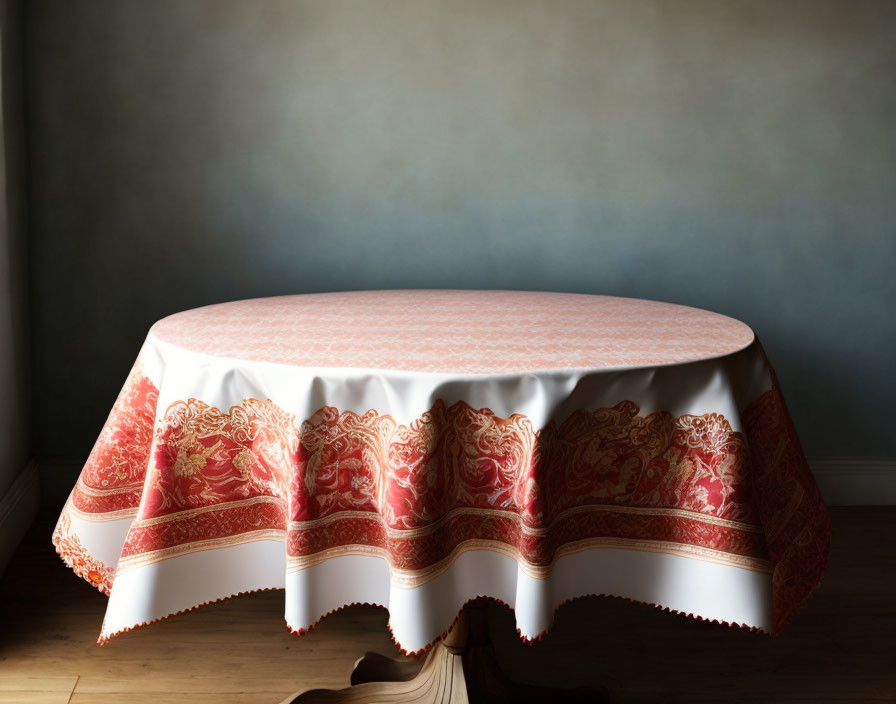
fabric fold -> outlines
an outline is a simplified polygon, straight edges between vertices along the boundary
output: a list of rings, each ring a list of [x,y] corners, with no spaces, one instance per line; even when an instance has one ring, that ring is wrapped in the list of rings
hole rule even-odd
[[[82,472],[53,534],[56,549],[72,569],[111,597],[101,640],[153,620],[242,592],[285,587],[287,626],[301,633],[326,614],[354,602],[388,607],[395,641],[408,652],[423,649],[448,627],[466,601],[485,596],[514,607],[521,636],[535,640],[548,628],[558,605],[590,593],[618,596],[713,620],[776,632],[792,618],[822,577],[829,547],[830,522],[787,412],[776,380],[758,342],[720,358],[660,367],[446,379],[444,375],[356,370],[347,373],[220,358],[174,347],[150,334]],[[517,398],[525,412],[507,412]]]

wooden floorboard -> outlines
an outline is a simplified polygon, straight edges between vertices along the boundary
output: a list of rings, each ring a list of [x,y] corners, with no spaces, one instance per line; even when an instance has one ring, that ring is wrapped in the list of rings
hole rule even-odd
[[[509,609],[491,606],[492,635],[505,669],[520,678],[552,685],[605,684],[619,702],[896,702],[896,508],[834,508],[835,531],[830,570],[816,595],[789,629],[776,638],[708,624],[615,599],[588,598],[560,608],[554,628],[542,642],[531,647],[518,641]],[[328,617],[312,633],[299,637],[286,632],[283,620],[283,594],[279,591],[257,593],[207,606],[122,635],[102,647],[95,644],[107,599],[75,576],[56,558],[49,541],[54,515],[41,515],[0,582],[0,703],[157,704],[173,700],[192,703],[274,704],[299,687],[345,687],[352,661],[370,649],[399,657],[385,627],[386,613],[380,609],[356,606]]]

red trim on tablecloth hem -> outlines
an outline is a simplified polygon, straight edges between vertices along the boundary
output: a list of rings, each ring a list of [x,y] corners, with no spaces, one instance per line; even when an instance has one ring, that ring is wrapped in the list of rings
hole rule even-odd
[[[787,622],[783,623],[774,631],[769,631],[760,627],[736,622],[704,617],[693,613],[679,610],[659,604],[608,593],[591,593],[579,595],[563,601],[554,607],[551,623],[537,635],[533,637],[524,635],[518,627],[516,631],[520,641],[529,646],[534,646],[542,641],[554,627],[558,610],[580,599],[604,597],[623,600],[640,606],[683,617],[699,622],[724,626],[777,638],[781,631],[815,593],[820,585],[819,580],[799,608],[794,610]],[[404,648],[397,640],[390,622],[386,624],[392,642],[404,657],[422,658],[454,628],[464,608],[477,602],[490,602],[506,608],[515,613],[515,608],[500,599],[486,595],[478,595],[465,600],[451,624],[422,648],[411,651]],[[206,605],[227,601],[246,594],[282,590],[284,587],[267,587],[240,591],[227,596],[203,602],[181,610],[127,627],[123,628],[99,638],[97,643],[102,646],[118,635],[195,610]],[[294,635],[303,636],[311,632],[327,617],[351,607],[362,606],[373,607],[384,610],[388,613],[388,608],[383,605],[370,602],[352,602],[331,610],[322,615],[307,627],[295,629],[285,622],[284,627]]]
[[[819,585],[828,565],[833,528],[829,513],[807,462],[773,369],[767,365],[772,381],[771,388],[752,401],[741,414],[749,446],[751,463],[754,469],[753,492],[773,569],[772,580],[774,614],[773,633],[780,633],[793,619]]]
[[[479,601],[492,601],[507,607],[505,603],[495,598],[482,595],[478,595],[469,599],[464,602],[450,625],[437,636],[421,648],[411,651],[405,649],[396,639],[391,623],[387,622],[386,626],[392,642],[403,656],[418,659],[424,656],[453,629],[460,617],[462,612],[469,604]],[[327,617],[348,608],[356,606],[369,606],[384,610],[388,613],[388,608],[380,604],[365,602],[353,602],[328,611],[307,627],[294,629],[287,622],[285,625],[288,631],[294,635],[301,637],[311,632]]]
[[[687,618],[699,622],[722,625],[730,628],[775,637],[780,631],[770,632],[760,627],[735,622],[709,618],[658,604],[607,593],[587,593],[562,601],[554,609],[553,613],[555,618],[558,610],[576,601],[588,598],[609,598],[618,599],[663,612]],[[506,608],[515,613],[515,609],[503,600],[486,595],[478,595],[466,600],[449,626],[422,648],[411,651],[403,648],[396,638],[390,622],[386,624],[392,642],[402,655],[413,658],[422,658],[454,628],[464,608],[476,602],[490,602]],[[118,635],[192,611],[204,606],[230,600],[246,594],[282,590],[284,587],[268,587],[241,591],[224,597],[202,602],[181,610],[127,627],[123,628],[99,638],[97,643],[102,646]],[[374,607],[389,612],[386,606],[370,602],[353,602],[331,610],[322,615],[309,626],[296,629],[284,622],[284,627],[292,634],[301,637],[316,629],[324,619],[331,615],[349,608],[359,606]],[[556,619],[554,618],[544,630],[534,637],[525,636],[518,627],[516,631],[520,641],[529,646],[534,646],[542,641],[553,628]],[[820,583],[815,586],[808,600],[817,590]]]
[[[51,541],[57,554],[66,566],[70,569],[79,577],[108,597],[112,586],[109,574],[114,574],[114,570],[104,563],[92,556],[80,542],[76,535],[69,537],[63,536],[60,526],[63,519],[66,515],[67,507],[63,509],[63,516],[51,535]],[[65,539],[74,544],[66,551],[62,543]],[[78,554],[77,561],[73,555]],[[72,548],[78,552],[73,553]]]
[[[777,635],[759,627],[740,623],[708,618],[657,604],[606,593],[588,593],[565,600],[554,607],[552,621],[543,631],[533,637],[523,635],[520,629],[516,629],[519,640],[530,647],[541,642],[554,627],[556,614],[559,609],[580,599],[602,597],[618,599],[701,622],[717,624],[751,632],[770,636]],[[515,608],[500,599],[486,595],[478,595],[465,600],[449,626],[433,639],[421,648],[411,651],[404,649],[396,638],[390,623],[386,624],[392,642],[403,656],[419,659],[423,657],[454,628],[464,608],[477,602],[490,602],[506,608],[515,613]],[[305,628],[294,629],[289,624],[285,624],[288,631],[294,635],[303,636],[315,629],[326,617],[353,606],[371,606],[388,611],[387,607],[379,604],[364,602],[354,602],[329,611],[321,616],[309,626]]]
[[[608,593],[589,593],[576,596],[561,602],[554,607],[551,623],[540,633],[533,637],[525,636],[518,627],[517,635],[523,643],[533,646],[543,640],[553,627],[557,611],[568,604],[584,598],[605,597],[620,599],[636,604],[692,619],[696,621],[717,624],[772,636],[777,636],[805,606],[817,590],[828,565],[829,555],[826,549],[822,562],[816,572],[820,576],[800,603],[792,605],[784,615],[775,625],[773,631],[768,631],[760,627],[717,619],[712,619],[659,604]],[[397,640],[390,624],[386,623],[391,640],[405,657],[421,658],[455,626],[463,609],[478,601],[491,602],[515,611],[514,607],[495,597],[480,594],[465,601],[450,625],[436,637],[420,649],[410,651],[403,648]],[[104,645],[117,635],[191,611],[206,605],[226,601],[245,594],[279,590],[284,587],[265,587],[256,589],[244,590],[226,596],[201,602],[190,607],[124,628],[98,638],[98,645]],[[52,540],[57,554],[72,571],[108,597],[108,590],[105,584],[89,577],[92,571],[85,566],[69,562],[60,547],[61,534],[54,529]],[[302,636],[315,629],[327,616],[353,606],[369,606],[389,610],[384,605],[367,602],[352,602],[327,612],[306,628],[293,629],[288,623],[284,624],[287,630],[294,635]],[[93,562],[105,568],[110,569],[91,555],[83,546],[79,545],[85,557],[85,562]]]
[[[56,553],[66,566],[74,572],[76,576],[81,578],[101,593],[108,597],[109,591],[105,584],[90,577],[91,570],[87,570],[81,567],[69,563],[66,559],[54,535],[52,541]]]
[[[285,589],[282,587],[264,587],[260,588],[240,591],[230,595],[205,601],[195,605],[146,621],[141,622],[129,627],[122,628],[106,635],[102,635],[97,639],[97,644],[101,646],[106,644],[113,638],[123,633],[129,632],[145,626],[153,624],[167,619],[171,617],[187,613],[195,610],[201,607],[222,602],[231,600],[237,597],[253,593],[275,591]]]
[[[553,627],[557,610],[576,600],[593,597],[608,597],[621,599],[701,621],[717,623],[754,632],[769,633],[762,628],[739,623],[706,618],[698,615],[677,610],[657,604],[606,593],[587,593],[562,601],[554,607],[551,623],[540,633],[533,637],[523,635],[520,629],[515,629],[521,641],[531,646],[541,641]],[[397,640],[390,623],[386,624],[391,640],[402,654],[407,657],[420,658],[427,654],[435,644],[444,638],[456,624],[464,608],[478,601],[492,602],[516,612],[514,608],[502,600],[485,594],[479,594],[464,601],[450,625],[422,648],[411,651],[404,649]],[[265,587],[256,589],[244,590],[226,596],[201,602],[192,606],[100,636],[97,641],[100,646],[104,645],[116,636],[199,608],[206,605],[227,601],[245,594],[283,589],[283,587]],[[52,536],[52,541],[57,553],[66,565],[100,592],[108,596],[108,588],[103,583],[90,578],[90,571],[84,566],[71,563],[62,552],[59,544],[63,536],[57,527]],[[295,629],[285,622],[286,630],[295,635],[302,636],[315,629],[327,616],[353,606],[369,606],[389,610],[384,605],[369,602],[352,602],[326,612],[307,627]],[[108,570],[108,566],[94,558],[79,541],[77,545],[83,555],[82,560],[86,563],[96,563]],[[799,607],[791,610],[790,619],[799,611]]]
[[[562,601],[554,607],[551,623],[541,632],[533,637],[525,636],[518,627],[516,631],[520,641],[529,646],[533,646],[541,642],[554,627],[558,610],[578,600],[599,597],[618,599],[638,605],[703,623],[718,625],[773,637],[779,636],[781,632],[800,611],[817,591],[821,583],[820,578],[813,586],[803,601],[772,631],[742,623],[706,617],[654,603],[608,593],[587,593]],[[478,595],[465,601],[450,625],[435,638],[421,648],[413,651],[405,650],[397,640],[390,623],[386,624],[392,642],[405,657],[420,658],[424,656],[454,628],[464,608],[478,601],[490,602],[506,608],[515,613],[515,608],[500,599],[486,595]],[[286,624],[287,631],[298,636],[303,636],[313,630],[328,616],[353,606],[371,606],[389,611],[384,605],[367,602],[354,602],[334,609],[324,614],[308,627],[295,629]],[[819,573],[825,573],[827,566],[827,557]]]
[[[831,536],[830,519],[807,464],[775,377],[772,371],[772,387],[752,401],[741,414],[753,472],[754,504],[759,507],[758,525],[762,525],[773,565],[772,582],[775,618],[770,630],[777,634],[790,623],[816,589],[828,564]],[[103,593],[109,594],[116,570],[91,556],[73,533],[69,534],[62,523],[67,517],[64,509],[52,541],[56,551],[75,573]],[[133,384],[126,384],[117,406],[124,405],[134,413],[133,423],[151,428],[154,422],[155,399],[152,395],[154,388],[135,366]],[[136,433],[129,431],[123,439],[115,435],[110,441],[123,453],[133,458],[134,480],[147,463],[143,451],[133,455],[131,444],[119,445]],[[195,456],[204,462],[210,447],[186,448],[174,443],[178,453],[183,449],[188,464],[180,469],[190,474],[192,457],[186,449],[197,449]],[[242,453],[229,459],[233,467],[254,457],[244,446],[236,442]],[[103,463],[97,452],[101,449],[99,439],[88,465],[98,471]],[[200,603],[173,615],[248,592],[239,593]],[[676,613],[673,609],[624,597],[617,597]],[[337,414],[333,423],[343,416],[355,418],[355,414],[338,414],[336,409],[323,408]],[[520,635],[525,642],[536,642],[550,627],[533,639]],[[438,639],[413,653],[425,653]],[[706,621],[714,621],[693,614],[683,613],[688,617]],[[725,625],[750,628],[741,624],[716,621]],[[292,632],[303,633],[315,626],[311,627]],[[725,421],[711,413],[709,418]],[[178,454],[172,471],[176,474]],[[598,594],[579,595],[570,600]],[[134,627],[168,617],[164,616]],[[253,401],[253,408],[262,402]],[[100,641],[106,642],[113,634]],[[452,409],[440,408],[447,413]]]
[[[517,634],[523,643],[532,646],[542,641],[554,626],[557,611],[568,604],[581,599],[595,597],[606,597],[618,599],[702,622],[717,624],[772,636],[777,636],[803,609],[821,584],[821,577],[826,571],[829,560],[829,550],[824,550],[822,561],[815,572],[818,578],[801,601],[792,605],[774,625],[772,632],[757,626],[718,619],[712,619],[659,604],[608,593],[591,593],[581,594],[561,602],[554,607],[551,623],[535,637],[525,636],[518,627]],[[386,624],[391,640],[405,657],[419,658],[425,656],[434,645],[445,637],[457,622],[464,608],[478,601],[491,602],[515,611],[514,607],[495,597],[482,594],[466,599],[449,626],[422,648],[411,651],[404,649],[397,640],[390,624]],[[98,638],[97,643],[102,646],[118,635],[168,618],[195,610],[202,606],[225,601],[250,593],[280,590],[284,587],[263,587],[257,589],[243,590],[227,596],[201,602],[190,607],[124,628]],[[78,565],[66,558],[60,547],[61,535],[58,530],[54,530],[52,541],[57,554],[73,572],[107,596],[109,591],[105,584],[90,577],[89,564]],[[369,606],[389,610],[384,605],[368,602],[352,602],[327,612],[306,628],[293,629],[288,623],[283,624],[291,634],[302,636],[315,629],[327,616],[353,606]],[[108,566],[92,556],[83,546],[79,544],[85,563],[94,563],[108,570]],[[830,536],[828,532],[826,542],[829,547]]]
[[[521,641],[527,645],[533,646],[539,643],[547,636],[554,626],[557,610],[580,599],[591,598],[607,598],[623,600],[639,606],[686,618],[698,622],[723,626],[734,629],[770,636],[775,635],[759,626],[753,626],[736,622],[704,617],[693,613],[679,610],[658,604],[607,593],[589,593],[568,599],[558,604],[554,611],[553,618],[550,625],[537,635],[533,637],[523,635],[520,629],[515,629]],[[513,609],[502,602],[495,600],[503,606]]]

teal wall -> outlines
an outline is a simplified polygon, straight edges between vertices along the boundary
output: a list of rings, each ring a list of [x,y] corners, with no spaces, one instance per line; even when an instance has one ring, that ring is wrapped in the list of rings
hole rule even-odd
[[[171,312],[221,300],[293,292],[394,287],[520,288],[603,293],[658,299],[704,307],[742,319],[756,330],[776,367],[808,454],[815,456],[896,456],[896,266],[896,2],[879,1],[679,0],[638,1],[354,0],[275,1],[217,0],[34,0],[27,4],[26,32],[37,439],[43,458],[83,461],[151,322]]]

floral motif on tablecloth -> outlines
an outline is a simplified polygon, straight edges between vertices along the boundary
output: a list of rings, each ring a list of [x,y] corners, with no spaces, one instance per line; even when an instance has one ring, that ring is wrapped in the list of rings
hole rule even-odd
[[[169,407],[157,426],[140,515],[141,520],[191,509],[264,496],[287,499],[287,478],[296,463],[297,438],[293,418],[270,401],[249,400],[224,412],[194,399],[187,402],[176,402]]]
[[[138,361],[134,366],[118,396],[75,486],[72,498],[76,508],[89,513],[106,513],[134,509],[139,505],[154,431],[156,409],[158,400],[158,389],[143,373],[142,364]]]
[[[324,407],[302,423],[270,401],[250,400],[224,411],[194,399],[173,403],[155,422],[156,388],[137,370],[127,382],[79,483],[94,493],[76,491],[73,500],[80,512],[102,514],[130,504],[136,479],[142,480],[140,512],[126,539],[119,567],[156,560],[189,551],[265,538],[286,539],[289,558],[301,567],[335,552],[377,553],[418,582],[434,576],[461,549],[486,547],[506,552],[543,575],[557,555],[578,545],[607,545],[669,552],[773,572],[777,626],[782,625],[820,579],[829,543],[829,521],[775,384],[744,411],[745,434],[733,431],[728,420],[717,414],[673,416],[661,411],[642,416],[631,400],[593,411],[581,410],[536,432],[526,416],[497,417],[491,410],[441,402],[407,426],[373,410],[360,414]],[[80,574],[92,570],[110,585],[111,571],[96,570],[81,547],[62,534],[57,544]]]
[[[417,583],[436,574],[437,565],[459,550],[487,544],[509,552],[535,569],[547,568],[564,545],[584,541],[626,541],[627,547],[693,554],[696,547],[706,556],[764,570],[768,556],[748,500],[747,455],[743,439],[717,414],[674,417],[663,411],[640,417],[637,406],[628,401],[595,412],[577,411],[562,423],[536,431],[521,414],[505,418],[461,402],[449,406],[440,401],[418,420],[406,426],[372,410],[362,415],[324,407],[302,424],[269,401],[250,400],[225,412],[194,399],[172,404],[158,422],[139,519],[130,530],[121,555],[125,565],[166,558],[195,546],[235,544],[257,535],[286,530],[287,553],[304,565],[334,551],[381,551],[397,570],[420,572]]]
[[[774,569],[772,575],[775,604],[775,628],[780,629],[794,616],[817,585],[826,569],[832,529],[830,517],[802,450],[797,434],[787,410],[777,380],[773,378],[773,388],[756,399],[743,414],[755,474],[754,485],[754,499]]]
[[[103,593],[107,594],[111,591],[115,570],[92,557],[82,544],[79,538],[72,530],[70,516],[64,510],[52,534],[52,540],[57,552],[69,568]]]
[[[546,520],[571,507],[590,503],[650,507],[670,507],[747,523],[755,523],[756,517],[750,502],[749,458],[742,434],[733,431],[728,421],[718,414],[673,416],[661,411],[640,417],[638,405],[624,400],[612,408],[604,408],[593,412],[578,410],[558,426],[551,424],[538,433],[538,455],[533,463],[536,485],[543,488]]]

